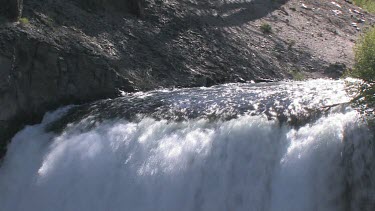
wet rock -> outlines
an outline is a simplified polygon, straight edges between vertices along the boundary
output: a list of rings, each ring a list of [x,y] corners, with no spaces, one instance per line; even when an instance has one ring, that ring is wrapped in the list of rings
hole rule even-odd
[[[339,8],[342,8],[341,5],[340,5],[337,3],[333,1],[331,3],[335,6]]]
[[[306,5],[302,3],[301,6],[301,8],[308,10],[311,10],[311,8]]]
[[[357,19],[357,23],[364,23],[365,21],[365,19]]]
[[[340,63],[336,63],[328,66],[324,71],[325,74],[329,77],[334,79],[338,79],[339,78],[343,75],[347,68],[345,64]]]
[[[336,16],[342,14],[342,11],[338,10],[332,10],[332,11]]]
[[[80,103],[101,98],[118,96],[117,88],[129,92],[134,90],[128,80],[123,77],[119,76],[114,67],[108,65],[108,61],[102,58],[80,53],[77,49],[67,52],[59,47],[45,43],[41,43],[39,39],[22,36],[18,39],[13,41],[11,45],[15,46],[13,54],[8,57],[0,54],[0,109],[0,119],[1,123],[0,133],[5,130],[0,139],[9,138],[6,134],[13,134],[7,131],[17,131],[25,123],[31,123],[39,121],[44,112],[52,108],[66,104]]]
[[[353,10],[354,13],[362,15],[362,13],[361,12],[357,10]]]

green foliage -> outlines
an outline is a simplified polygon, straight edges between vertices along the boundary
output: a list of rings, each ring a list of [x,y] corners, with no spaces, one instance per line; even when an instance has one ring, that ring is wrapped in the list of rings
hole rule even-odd
[[[364,113],[373,115],[374,110],[375,106],[375,27],[368,30],[359,40],[356,45],[355,50],[355,62],[354,69],[350,73],[350,75],[357,78],[362,79],[363,82],[358,87],[359,92],[358,96],[354,99],[354,103],[358,105]]]
[[[375,28],[372,28],[366,32],[360,39],[355,48],[355,63],[354,70],[352,73],[352,75],[358,78],[362,79],[366,81],[373,82],[375,81]]]
[[[54,27],[54,20],[50,17],[46,16],[42,16],[40,19],[44,24],[52,28]]]
[[[296,41],[294,40],[289,40],[289,38],[287,42],[288,48],[289,50],[293,48],[294,45],[295,47]]]
[[[267,23],[263,23],[260,27],[260,30],[265,34],[267,34],[272,33],[272,29],[271,25]]]
[[[305,75],[301,72],[295,69],[291,70],[288,72],[292,75],[293,79],[293,80],[300,81],[305,80]]]
[[[359,6],[370,12],[375,13],[375,1],[373,0],[354,0],[354,3]]]
[[[25,25],[29,24],[29,19],[24,17],[19,19],[20,24]]]

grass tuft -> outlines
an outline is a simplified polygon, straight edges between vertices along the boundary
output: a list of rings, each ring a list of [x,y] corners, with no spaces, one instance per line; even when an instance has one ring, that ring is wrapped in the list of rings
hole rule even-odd
[[[267,34],[272,33],[272,29],[271,25],[267,23],[263,23],[260,27],[260,30],[265,34]]]
[[[29,24],[29,19],[24,17],[23,17],[19,19],[20,24],[25,25]]]
[[[301,72],[299,70],[293,69],[294,70],[290,70],[289,72],[291,75],[293,79],[294,80],[298,81],[302,81],[305,80],[305,75]]]
[[[369,12],[374,13],[375,13],[375,1],[373,0],[354,0],[354,2],[356,5],[361,7]]]
[[[363,82],[359,85],[358,90],[358,95],[353,101],[360,109],[362,113],[369,114],[372,116],[374,115],[375,103],[375,26],[363,34],[357,43],[355,47],[355,60],[354,69],[350,71],[348,75],[361,79]]]

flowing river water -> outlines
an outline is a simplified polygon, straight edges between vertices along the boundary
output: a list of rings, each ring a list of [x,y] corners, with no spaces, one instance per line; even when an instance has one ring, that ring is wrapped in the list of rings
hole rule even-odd
[[[0,211],[118,211],[122,210],[137,211],[301,211],[375,210],[375,162],[374,138],[370,129],[356,111],[346,104],[350,100],[344,80],[337,81],[320,79],[301,82],[282,82],[262,84],[228,84],[205,88],[162,90],[124,95],[124,97],[112,100],[104,100],[81,106],[71,106],[46,114],[41,124],[26,127],[13,138],[0,169]]]

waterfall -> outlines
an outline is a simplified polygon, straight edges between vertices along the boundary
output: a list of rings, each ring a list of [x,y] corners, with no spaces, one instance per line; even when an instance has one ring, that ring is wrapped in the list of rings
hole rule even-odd
[[[159,105],[148,107],[148,113],[132,118],[98,117],[100,102],[81,109],[89,112],[80,118],[74,112],[75,120],[65,124],[61,131],[48,130],[49,126],[67,115],[74,107],[68,107],[46,114],[41,124],[26,127],[13,138],[0,170],[0,211],[26,210],[31,211],[55,210],[100,211],[106,210],[155,211],[204,211],[253,210],[258,211],[375,210],[375,184],[373,137],[365,123],[357,112],[348,106],[328,112],[310,120],[305,124],[295,126],[263,114],[272,111],[284,113],[303,112],[303,105],[318,106],[335,102],[344,102],[349,99],[344,90],[344,81],[314,80],[300,83],[288,82],[261,86],[234,84],[202,89],[186,89],[174,91],[163,90],[151,93],[141,93],[116,100],[105,101],[105,105],[115,108],[115,116],[124,114],[117,105],[125,105],[125,99],[134,103],[151,96],[146,102]],[[212,114],[213,107],[219,117],[229,112],[232,118],[208,118],[202,113]],[[170,117],[175,115],[178,107],[187,118],[166,118],[165,114],[170,112]],[[251,102],[251,107],[243,107],[241,100]],[[197,116],[191,117],[191,107],[195,112],[201,110]],[[281,105],[285,109],[277,110],[275,105]],[[287,93],[289,97],[284,99],[283,93]],[[260,112],[248,112],[251,108]],[[141,106],[133,105],[137,109],[142,110]],[[126,107],[125,112],[133,109]]]

